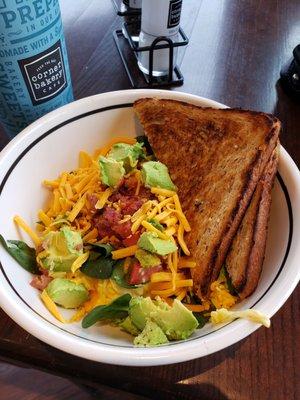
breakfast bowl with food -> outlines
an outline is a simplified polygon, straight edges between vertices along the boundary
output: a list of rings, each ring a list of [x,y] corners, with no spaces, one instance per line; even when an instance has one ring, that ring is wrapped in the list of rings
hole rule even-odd
[[[300,179],[298,169],[280,143],[280,122],[270,114],[229,108],[210,100],[183,93],[157,90],[128,90],[102,94],[77,101],[47,115],[29,126],[2,151],[0,158],[1,205],[0,292],[0,306],[23,328],[46,343],[75,355],[97,361],[115,364],[141,366],[168,364],[205,356],[237,342],[261,326],[270,327],[271,317],[284,303],[299,281],[299,217]]]

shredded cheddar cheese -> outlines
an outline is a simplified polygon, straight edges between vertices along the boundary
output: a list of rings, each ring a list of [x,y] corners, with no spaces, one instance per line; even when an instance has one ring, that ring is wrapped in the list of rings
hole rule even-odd
[[[14,222],[28,234],[34,243],[37,248],[41,243],[41,240],[37,234],[30,228],[20,216],[15,216],[14,218]]]
[[[167,197],[171,197],[176,195],[176,192],[169,190],[156,187],[152,187],[151,189],[151,193],[158,195],[159,195]],[[162,202],[164,200],[163,198]]]
[[[99,226],[94,223],[94,215],[101,215],[102,211],[107,205],[122,213],[122,206],[121,201],[109,200],[114,190],[102,184],[98,162],[99,156],[106,156],[114,144],[119,143],[136,144],[136,139],[128,137],[115,137],[107,145],[96,150],[92,156],[83,150],[79,152],[78,167],[69,172],[64,171],[55,179],[44,180],[43,183],[51,194],[48,206],[38,211],[39,222],[38,227],[39,233],[42,237],[50,232],[59,230],[61,226],[66,225],[81,234],[84,245],[90,245],[94,243],[108,243],[117,246],[117,250],[113,250],[111,254],[113,260],[119,260],[124,259],[124,271],[129,272],[132,265],[132,258],[138,249],[137,245],[119,248],[122,241],[119,236],[115,237],[111,233],[99,240]],[[182,209],[178,195],[174,191],[152,186],[150,199],[144,202],[140,208],[132,215],[122,215],[122,219],[118,220],[119,224],[130,222],[132,234],[141,234],[146,231],[155,233],[160,239],[174,242],[177,246],[178,250],[161,258],[162,270],[151,274],[149,283],[145,287],[145,293],[153,298],[159,296],[165,301],[171,304],[175,298],[181,301],[187,298],[193,285],[190,270],[196,266],[196,262],[187,257],[191,254],[184,238],[185,233],[191,230],[189,223]],[[97,279],[86,276],[81,272],[80,267],[89,259],[89,251],[85,252],[77,257],[71,266],[71,271],[57,276],[65,277],[79,284],[83,284],[89,292],[89,299],[79,307],[68,322],[78,321],[96,306],[108,304],[122,294],[125,289],[121,287],[112,279]],[[54,317],[63,323],[67,322],[60,313],[56,305],[44,290],[41,295],[44,304]],[[37,247],[41,245],[41,238],[17,215],[14,220],[31,238]],[[133,191],[134,195],[144,199],[141,195],[143,183],[140,170],[136,168],[126,175],[134,177],[137,183]],[[207,310],[207,305],[195,305],[185,304],[187,308],[197,311],[202,310]],[[42,249],[37,256],[37,262],[41,265],[41,260],[48,256],[48,252]]]
[[[115,261],[116,260],[128,257],[134,255],[138,248],[137,244],[126,248],[123,248],[118,250],[112,251],[112,257]]]
[[[41,298],[43,301],[45,305],[52,315],[59,321],[63,323],[66,323],[65,319],[63,317],[58,310],[57,306],[49,296],[46,291],[47,290],[43,290],[43,291],[41,294]]]
[[[74,206],[72,210],[68,216],[68,220],[71,222],[73,222],[74,221],[76,217],[84,206],[85,202],[85,200],[82,196],[82,198],[80,198]]]
[[[71,270],[73,273],[77,271],[87,260],[89,256],[89,252],[86,252],[78,257],[73,263],[71,267]]]
[[[184,306],[188,309],[193,312],[199,312],[208,311],[210,308],[210,304],[211,303],[207,302],[203,304],[188,304],[184,303]]]
[[[182,257],[182,258],[179,259],[178,264],[178,268],[195,268],[196,266],[196,262],[187,258]]]
[[[156,233],[158,237],[164,240],[168,240],[169,239],[168,235],[165,234],[158,229],[156,228],[150,223],[146,221],[142,221],[142,226],[148,231]]]
[[[178,241],[184,253],[189,256],[190,255],[190,251],[188,249],[183,237],[184,230],[184,226],[181,224],[180,224],[178,229],[177,236]]]
[[[135,174],[135,176],[137,180],[137,186],[135,192],[135,196],[138,196],[140,191],[141,185],[141,175],[140,171],[137,171]]]

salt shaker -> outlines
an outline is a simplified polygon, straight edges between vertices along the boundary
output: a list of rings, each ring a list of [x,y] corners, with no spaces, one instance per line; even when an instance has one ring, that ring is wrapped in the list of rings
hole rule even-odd
[[[178,36],[182,5],[182,0],[142,0],[142,8],[141,31],[139,37],[139,47],[143,47],[150,46],[156,38],[161,36],[169,38],[174,42],[178,41]],[[161,76],[168,75],[169,71],[169,49],[162,49],[153,51],[153,76]],[[138,63],[140,70],[146,74],[149,74],[149,51],[141,51],[138,56]],[[177,47],[174,47],[173,60],[173,65],[176,65],[177,51]],[[162,42],[158,44],[166,44]]]

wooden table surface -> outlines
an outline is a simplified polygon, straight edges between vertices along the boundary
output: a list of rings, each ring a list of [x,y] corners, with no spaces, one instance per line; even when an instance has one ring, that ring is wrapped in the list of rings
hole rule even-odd
[[[300,288],[298,287],[282,308],[272,319],[271,329],[260,329],[244,340],[224,350],[203,358],[175,365],[139,369],[107,365],[88,361],[63,353],[39,341],[18,327],[4,312],[0,312],[0,355],[3,360],[46,370],[93,385],[103,384],[150,398],[161,399],[198,399],[229,400],[267,399],[274,400],[300,399]],[[233,107],[239,107],[273,113],[283,122],[282,143],[299,167],[300,164],[300,104],[290,99],[282,90],[278,83],[280,68],[290,57],[293,49],[300,41],[300,0],[184,0],[182,24],[190,39],[190,44],[181,55],[181,68],[186,81],[178,90],[210,98]],[[79,98],[107,91],[131,88],[112,37],[113,30],[120,26],[121,18],[116,16],[110,0],[61,0],[61,4],[70,61],[75,97]],[[0,146],[4,146],[7,140],[1,130],[0,135]]]

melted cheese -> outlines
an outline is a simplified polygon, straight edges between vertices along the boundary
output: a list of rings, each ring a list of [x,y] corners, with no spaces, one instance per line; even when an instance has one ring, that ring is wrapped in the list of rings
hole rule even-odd
[[[268,328],[270,327],[270,320],[267,316],[256,310],[249,309],[242,311],[230,311],[224,308],[222,308],[211,312],[211,321],[213,324],[217,324],[230,322],[237,318],[243,318],[253,322],[261,324]]]

